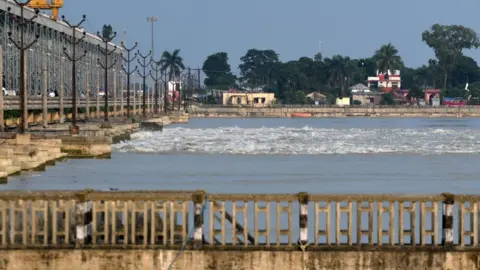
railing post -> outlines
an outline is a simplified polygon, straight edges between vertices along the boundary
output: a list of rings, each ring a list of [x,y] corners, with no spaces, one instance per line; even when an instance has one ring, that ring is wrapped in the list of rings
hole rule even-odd
[[[86,202],[86,196],[88,192],[87,190],[85,193],[81,193],[77,194],[77,198],[75,206],[75,218],[76,234],[76,238],[75,247],[80,248],[85,245],[85,241],[88,236],[90,232],[89,227],[88,227],[92,221],[93,210],[93,206],[92,202]]]
[[[298,194],[298,199],[300,206],[299,226],[300,230],[300,234],[298,242],[302,251],[304,251],[309,242],[308,239],[308,207],[309,197],[308,193],[304,192],[302,192]]]
[[[454,195],[449,193],[443,193],[444,198],[443,203],[443,219],[442,226],[443,232],[442,243],[444,246],[453,247],[453,215]]]
[[[194,241],[194,248],[197,249],[201,249],[203,246],[203,242],[204,238],[203,235],[203,210],[202,212],[205,202],[205,192],[201,190],[195,192],[192,196],[192,200],[194,204],[194,210],[195,208],[194,217],[194,223],[195,229],[193,243]]]
[[[85,218],[84,211],[86,207],[85,206],[84,200],[80,199],[80,200],[76,202],[75,209],[75,213],[76,239],[75,246],[76,248],[80,248],[84,246],[85,242],[86,235],[85,222]]]

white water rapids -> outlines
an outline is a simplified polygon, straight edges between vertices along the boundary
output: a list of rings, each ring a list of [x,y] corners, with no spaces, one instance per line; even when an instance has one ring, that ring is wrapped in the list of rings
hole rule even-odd
[[[131,141],[122,142],[113,146],[114,150],[120,152],[155,153],[187,153],[210,154],[257,155],[301,155],[350,154],[399,153],[427,154],[480,153],[480,131],[473,129],[460,129],[424,128],[407,129],[385,128],[314,128],[306,126],[302,128],[284,127],[243,128],[236,127],[190,128],[181,127],[167,128],[162,132],[141,132],[133,134]]]

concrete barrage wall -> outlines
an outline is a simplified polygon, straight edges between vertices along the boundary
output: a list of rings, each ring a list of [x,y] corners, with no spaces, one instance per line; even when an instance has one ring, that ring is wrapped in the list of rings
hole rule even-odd
[[[10,250],[0,252],[0,269],[11,270],[36,269],[102,270],[112,269],[116,270],[139,269],[145,270],[176,269],[201,270],[267,270],[271,269],[280,270],[334,270],[338,269],[347,270],[422,269],[453,269],[457,270],[472,269],[478,269],[480,252],[407,251],[327,251],[309,252],[293,251],[289,252],[279,251],[184,251],[175,259],[178,254],[179,250],[113,250],[101,249],[99,250]]]
[[[437,108],[429,107],[326,107],[316,106],[294,107],[276,107],[254,108],[226,107],[204,107],[192,106],[188,111],[190,117],[290,117],[295,113],[307,113],[314,117],[351,117],[358,116],[381,117],[480,117],[480,106],[450,107],[441,107]]]

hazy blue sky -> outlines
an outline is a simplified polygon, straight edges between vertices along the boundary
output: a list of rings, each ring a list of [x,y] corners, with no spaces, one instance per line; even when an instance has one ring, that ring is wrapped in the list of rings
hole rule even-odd
[[[119,34],[117,40],[121,41],[123,29],[127,26],[127,44],[138,41],[142,50],[147,50],[151,48],[150,25],[146,20],[146,16],[158,16],[155,33],[156,53],[157,59],[164,50],[181,49],[185,64],[194,67],[201,66],[207,55],[221,50],[229,53],[231,67],[235,70],[239,63],[239,58],[250,48],[264,48],[273,49],[279,53],[281,60],[289,60],[305,56],[313,56],[319,49],[319,40],[323,41],[321,49],[324,56],[339,54],[360,57],[370,56],[380,45],[391,42],[399,49],[401,55],[408,66],[419,66],[433,56],[432,51],[421,40],[421,33],[434,23],[449,24],[462,24],[479,31],[478,9],[480,11],[480,2],[476,0],[451,1],[447,0],[411,0],[395,1],[373,0],[299,0],[295,1],[279,0],[244,0],[240,1],[222,0],[65,0],[65,7],[59,12],[65,15],[74,22],[86,13],[88,20],[84,28],[95,31],[100,30],[104,23],[111,24]],[[477,59],[480,55],[477,51],[467,53]]]

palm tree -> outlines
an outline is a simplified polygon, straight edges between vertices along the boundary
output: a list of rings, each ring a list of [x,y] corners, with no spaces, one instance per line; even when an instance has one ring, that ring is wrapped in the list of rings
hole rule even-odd
[[[341,88],[340,97],[344,98],[345,94],[345,89],[352,75],[353,69],[352,60],[348,57],[344,57],[340,55],[335,55],[331,58],[325,58],[325,63],[329,71],[329,79],[332,86],[337,86]]]
[[[185,69],[183,62],[183,57],[179,56],[180,52],[180,49],[176,49],[171,53],[167,51],[163,51],[161,59],[158,64],[161,66],[161,72],[167,72],[169,76],[169,80],[174,82],[174,87],[176,87],[177,80],[180,76],[181,71]],[[181,99],[178,97],[179,102],[178,106],[180,111]],[[173,94],[175,97],[175,89],[174,88]],[[172,101],[172,108],[174,108],[174,105]],[[182,89],[177,89],[179,91]],[[167,95],[167,93],[164,94]],[[174,99],[171,100],[174,101]]]
[[[376,51],[373,57],[375,59],[378,70],[382,73],[386,73],[386,78],[388,78],[388,71],[399,70],[403,65],[401,58],[398,54],[398,50],[390,43],[381,46],[381,48]]]
[[[180,49],[176,49],[171,53],[167,51],[164,51],[162,55],[161,59],[159,63],[163,72],[168,71],[170,81],[176,79],[181,76],[180,75],[181,71],[185,69],[185,67],[183,63],[183,59],[180,55],[179,57],[180,51]]]

